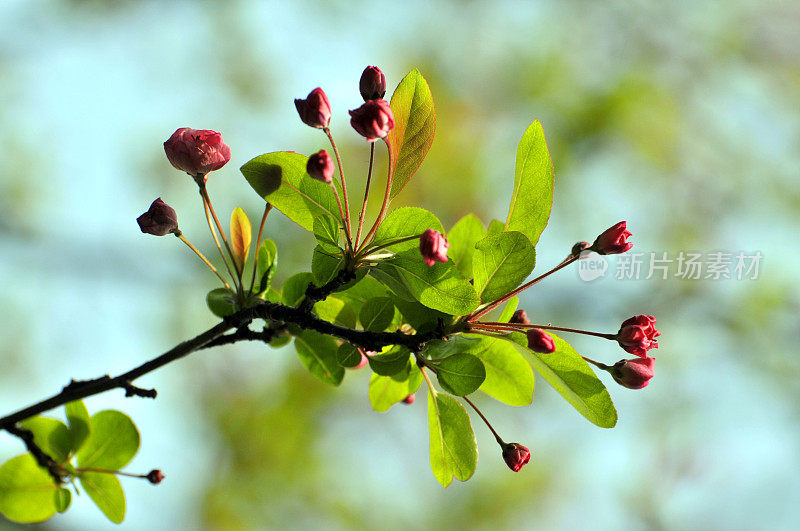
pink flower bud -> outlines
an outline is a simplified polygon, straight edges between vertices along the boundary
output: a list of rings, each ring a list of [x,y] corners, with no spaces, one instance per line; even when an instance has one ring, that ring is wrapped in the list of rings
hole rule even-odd
[[[519,310],[515,311],[511,318],[508,322],[511,324],[527,324],[525,325],[531,324],[529,319],[525,311],[526,310]]]
[[[325,149],[323,149],[309,157],[306,168],[309,175],[316,180],[329,184],[332,182],[334,171],[334,164],[332,159]]]
[[[386,91],[386,78],[382,71],[376,66],[368,66],[362,73],[359,84],[360,93],[365,101],[383,99]]]
[[[179,128],[164,144],[165,152],[170,163],[177,169],[185,172],[194,177],[200,175],[205,181],[207,173],[221,168],[229,161],[231,156],[230,149],[223,141],[220,133],[210,130],[197,130],[189,128]]]
[[[447,252],[449,244],[441,233],[432,229],[427,229],[420,237],[420,250],[425,262],[429,266],[433,266],[437,261],[442,262],[447,262]]]
[[[528,347],[531,350],[538,353],[551,353],[556,350],[556,346],[552,336],[540,329],[534,328],[527,331]]]
[[[643,358],[647,357],[647,351],[653,348],[658,348],[657,340],[655,338],[662,334],[655,328],[656,319],[652,316],[648,315],[638,315],[625,320],[622,324],[616,338],[619,344],[625,351]]]
[[[598,236],[590,248],[592,250],[602,255],[611,254],[618,254],[626,252],[633,247],[632,243],[625,241],[633,234],[627,230],[625,221],[621,221],[608,229]]]
[[[575,243],[571,250],[571,256],[580,256],[582,252],[589,248],[590,244],[585,241],[582,241]]]
[[[366,101],[362,106],[357,109],[349,111],[351,118],[351,125],[358,133],[366,138],[370,143],[386,136],[395,126],[393,114],[389,103],[382,99]]]
[[[518,443],[507,443],[502,446],[502,456],[508,466],[512,471],[517,472],[530,461],[531,454],[528,448]]]
[[[404,403],[410,405],[414,403],[415,399],[415,395],[413,394],[409,394],[409,395],[401,401]]]
[[[654,376],[654,358],[646,357],[626,360],[620,360],[608,369],[609,372],[617,383],[629,389],[640,389],[646,387],[649,383],[650,379]]]
[[[324,91],[318,87],[309,93],[306,99],[294,99],[296,108],[301,119],[306,124],[315,128],[324,128],[329,126],[331,115],[331,110],[328,98]]]
[[[174,233],[178,231],[178,225],[176,212],[159,198],[150,205],[149,210],[138,217],[137,222],[142,232],[158,236],[163,236],[170,233]]]
[[[149,472],[146,477],[150,483],[155,484],[159,484],[165,477],[161,470],[155,469]]]

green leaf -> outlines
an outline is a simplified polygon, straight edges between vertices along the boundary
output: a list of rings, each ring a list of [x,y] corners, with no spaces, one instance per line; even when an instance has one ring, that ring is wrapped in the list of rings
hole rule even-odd
[[[476,245],[476,250],[473,258],[474,284],[482,302],[491,302],[503,296],[521,284],[533,269],[535,262],[535,252],[533,246],[525,235],[519,232],[504,232],[481,239]]]
[[[487,236],[492,236],[490,235],[498,234],[505,231],[505,223],[495,219],[491,221],[487,230]]]
[[[316,239],[320,246],[323,250],[333,254],[340,253],[339,240],[340,229],[338,220],[328,216],[320,216],[314,219],[313,226],[313,231]]]
[[[342,367],[349,368],[353,368],[357,366],[361,363],[362,355],[358,348],[349,343],[344,342],[338,347],[337,354],[337,361]]]
[[[207,293],[206,299],[207,305],[213,314],[219,317],[224,317],[232,314],[236,312],[238,308],[238,298],[234,293],[226,288],[216,288]]]
[[[394,304],[400,312],[405,322],[409,323],[412,327],[418,331],[423,331],[427,329],[433,329],[438,323],[441,320],[446,323],[452,322],[453,318],[452,316],[436,310],[429,308],[414,300],[410,301],[402,299],[394,295],[392,298]]]
[[[307,272],[302,272],[294,275],[287,279],[282,288],[282,299],[284,305],[295,307],[304,299],[306,290],[310,284],[314,283],[314,274]]]
[[[482,336],[464,335],[457,344],[462,352],[471,354],[479,358],[483,363],[486,373],[486,377],[480,388],[481,391],[502,402],[514,406],[522,406],[530,404],[533,398],[535,379],[530,366],[516,348],[503,340]]]
[[[79,468],[100,468],[114,471],[119,470],[129,463],[139,449],[140,439],[138,431],[130,418],[121,412],[114,410],[105,410],[97,413],[90,418],[90,436],[85,444],[77,454]]]
[[[406,368],[411,354],[407,348],[400,346],[394,346],[378,354],[368,357],[368,361],[371,369],[376,373],[383,376],[393,376]]]
[[[356,315],[350,306],[342,300],[335,297],[329,296],[325,300],[317,302],[314,306],[314,311],[319,318],[349,328],[355,328],[356,324]]]
[[[87,410],[84,404],[80,399],[69,403],[65,405],[66,414],[72,441],[72,453],[77,452],[79,450],[90,435],[90,418]]]
[[[472,393],[480,387],[486,377],[486,372],[480,359],[469,354],[458,353],[447,357],[436,363],[437,376],[439,383],[445,391],[457,396],[464,396]]]
[[[298,356],[304,365],[312,374],[323,382],[338,386],[344,377],[344,368],[337,362],[337,354],[338,346],[334,339],[312,330],[305,330],[296,337],[295,344]]]
[[[454,476],[461,481],[466,481],[472,476],[476,468],[478,455],[476,441],[469,417],[464,409],[453,397],[440,393],[433,394],[428,392],[428,416],[430,443],[430,459],[432,471],[437,480],[446,488],[451,482]]]
[[[54,504],[58,513],[63,513],[67,510],[70,505],[71,501],[71,493],[68,489],[62,488],[58,488],[54,494]]]
[[[444,229],[441,223],[433,213],[422,208],[414,207],[403,207],[392,211],[383,221],[376,232],[370,247],[378,247],[399,239],[418,236],[428,229],[433,229],[444,234]],[[415,250],[419,257],[419,240],[417,239],[388,246],[387,250],[397,253]]]
[[[231,248],[236,264],[241,272],[247,259],[252,239],[252,228],[249,220],[242,208],[238,207],[232,213],[230,225]]]
[[[421,372],[416,368],[405,379],[398,381],[394,377],[377,375],[377,373],[373,373],[370,379],[368,391],[370,402],[374,410],[381,412],[387,411],[393,405],[401,401],[417,391],[422,381]]]
[[[398,255],[390,259],[380,262],[375,268],[384,273],[409,292],[417,300],[427,307],[452,315],[465,315],[476,309],[480,301],[472,285],[462,276],[451,262],[438,262],[432,266],[427,266],[420,257],[410,257],[403,255]],[[395,286],[388,286],[394,290]]]
[[[358,315],[362,306],[367,300],[378,297],[388,296],[389,292],[379,281],[372,277],[366,276],[353,285],[342,291],[337,292],[337,296],[349,304]]]
[[[85,472],[80,477],[80,483],[84,490],[96,505],[105,515],[111,522],[119,524],[124,520],[126,510],[126,506],[124,492],[120,483],[117,477],[111,474],[92,472]]]
[[[503,308],[502,312],[498,319],[498,323],[499,322],[507,323],[513,316],[518,306],[519,301],[518,297],[514,296],[509,299]]]
[[[431,92],[426,81],[418,70],[414,69],[403,78],[393,93],[390,104],[396,125],[386,138],[386,142],[390,146],[391,156],[390,164],[393,169],[393,180],[391,194],[392,199],[400,192],[420,166],[432,143],[435,131],[435,111]]]
[[[548,354],[536,353],[519,345],[509,337],[508,341],[523,353],[535,370],[549,382],[573,407],[591,422],[600,427],[611,428],[615,426],[617,421],[617,413],[608,391],[585,360],[566,341],[551,333],[556,345],[556,351]]]
[[[62,422],[58,420],[46,417],[36,416],[20,422],[20,426],[25,429],[30,430],[34,436],[34,442],[38,446],[58,463],[62,463],[66,461],[72,449],[72,436],[67,426]]]
[[[372,331],[384,331],[391,323],[394,317],[395,312],[395,308],[391,298],[387,297],[378,297],[365,302],[360,311],[359,316],[359,320],[365,330]]]
[[[313,225],[315,217],[324,216],[339,217],[338,207],[330,185],[312,179],[306,172],[307,157],[293,152],[274,152],[258,156],[243,165],[240,170],[254,190],[267,201],[297,224],[309,231],[313,231]]]
[[[514,186],[506,226],[509,231],[520,231],[528,237],[531,243],[535,246],[548,221],[553,201],[554,169],[546,143],[543,129],[539,121],[534,121],[524,133],[517,148]]]
[[[312,272],[316,284],[322,286],[335,278],[340,270],[344,268],[345,262],[344,257],[340,250],[338,255],[332,254],[324,249],[321,245],[317,245],[312,256]]]
[[[38,466],[34,458],[29,453],[11,459],[0,467],[0,512],[9,520],[20,523],[31,523],[44,521],[52,517],[57,511],[55,494],[58,489],[53,479],[46,470]]]
[[[260,245],[257,254],[257,274],[258,287],[259,294],[269,288],[271,284],[277,268],[278,252],[275,242],[270,239],[264,239]]]
[[[450,245],[448,252],[448,258],[454,262],[462,275],[467,278],[471,278],[473,269],[472,261],[476,243],[485,237],[486,231],[480,219],[473,214],[468,214],[459,220],[451,229],[447,235],[447,240]]]

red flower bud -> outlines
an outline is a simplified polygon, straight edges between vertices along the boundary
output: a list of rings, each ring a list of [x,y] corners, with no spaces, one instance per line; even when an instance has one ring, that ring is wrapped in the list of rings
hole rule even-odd
[[[165,152],[170,163],[177,169],[185,172],[194,177],[200,175],[205,181],[207,173],[221,168],[229,161],[231,156],[230,149],[223,141],[220,133],[210,130],[197,130],[189,128],[179,128],[164,144]]]
[[[658,348],[657,340],[655,338],[662,334],[655,328],[656,319],[652,316],[648,315],[639,315],[628,319],[623,322],[616,337],[617,341],[625,351],[643,358],[647,357],[647,351],[653,348]]]
[[[351,118],[351,125],[358,133],[366,138],[370,143],[386,136],[395,126],[393,114],[389,103],[382,99],[366,101],[362,106],[357,109],[349,111]]]
[[[633,247],[632,243],[625,241],[633,234],[627,230],[625,221],[621,221],[608,229],[598,236],[590,248],[592,250],[602,255],[624,253]]]
[[[296,108],[301,119],[306,124],[315,128],[324,128],[328,126],[330,122],[331,112],[330,104],[327,96],[323,90],[318,87],[309,93],[306,99],[294,99]]]
[[[433,266],[437,261],[442,262],[447,262],[447,251],[449,244],[441,233],[432,229],[427,229],[420,237],[420,250],[425,262],[428,266]]]
[[[645,357],[626,360],[620,360],[608,369],[609,372],[617,383],[629,389],[640,389],[646,387],[649,383],[650,379],[654,376],[654,364],[655,358]]]
[[[359,84],[360,93],[365,101],[382,99],[385,94],[387,85],[385,76],[381,70],[376,66],[368,66],[362,73]]]
[[[571,251],[571,256],[579,256],[582,252],[590,247],[589,243],[585,241],[581,241],[574,244]]]
[[[407,397],[402,400],[403,402],[404,403],[409,405],[414,403],[415,399],[415,395],[413,394],[409,394]]]
[[[170,233],[174,233],[178,231],[178,225],[176,212],[158,197],[151,205],[148,211],[144,213],[137,218],[137,222],[142,232],[158,236],[163,236]]]
[[[159,484],[165,477],[161,470],[155,469],[149,472],[146,477],[150,483],[155,484]]]
[[[534,328],[527,331],[528,347],[531,350],[538,353],[553,353],[556,349],[555,343],[552,337],[541,329]]]
[[[325,149],[323,149],[309,157],[306,168],[309,175],[316,180],[329,184],[332,182],[334,171],[334,164],[332,159]]]
[[[526,314],[525,310],[516,310],[509,321],[508,320],[509,324],[527,324],[525,325],[531,324]]]
[[[512,471],[517,472],[526,464],[530,461],[531,454],[528,448],[518,443],[507,443],[502,446],[502,456],[508,466]]]

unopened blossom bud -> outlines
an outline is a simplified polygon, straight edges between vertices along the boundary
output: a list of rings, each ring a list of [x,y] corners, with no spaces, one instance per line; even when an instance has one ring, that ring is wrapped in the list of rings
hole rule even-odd
[[[582,252],[589,248],[590,244],[585,241],[579,241],[572,247],[571,252],[571,256],[580,256]]]
[[[331,110],[328,98],[324,91],[318,87],[309,93],[306,99],[294,99],[296,108],[301,119],[306,124],[315,128],[324,128],[329,126],[331,115]]]
[[[395,126],[393,114],[389,103],[382,99],[367,101],[357,109],[348,111],[351,116],[351,125],[358,133],[366,138],[370,143],[386,136]]]
[[[634,389],[640,389],[646,387],[654,375],[654,364],[655,358],[645,357],[618,361],[611,367],[607,369],[617,383],[627,388]]]
[[[531,324],[529,319],[525,311],[520,309],[521,310],[516,310],[509,321],[508,320],[509,324],[527,324],[525,325]]]
[[[158,236],[163,236],[170,233],[174,233],[178,231],[178,225],[176,212],[158,197],[150,206],[149,210],[138,217],[137,222],[142,232]]]
[[[633,234],[627,230],[625,221],[621,221],[600,234],[589,249],[603,255],[610,254],[618,254],[626,252],[633,247],[632,243],[625,241]]]
[[[655,338],[661,335],[659,331],[655,329],[656,319],[650,315],[638,315],[625,320],[621,325],[620,329],[616,336],[616,340],[625,351],[643,358],[647,357],[647,351],[653,348],[658,348],[657,340]]]
[[[425,262],[428,266],[433,266],[437,261],[442,262],[447,262],[447,251],[450,245],[442,234],[432,229],[427,229],[420,237],[420,250]]]
[[[527,331],[526,333],[528,341],[528,348],[533,351],[539,353],[553,353],[556,349],[555,342],[551,335],[538,328],[534,328]]]
[[[150,483],[155,484],[159,484],[165,477],[161,470],[155,469],[149,472],[146,477]]]
[[[512,471],[517,472],[526,464],[530,461],[531,454],[528,448],[518,443],[507,443],[502,446],[502,455],[505,462]]]
[[[415,395],[413,394],[409,394],[407,397],[402,400],[402,402],[409,405],[414,403],[415,399]]]
[[[306,168],[308,174],[313,178],[319,181],[329,184],[332,182],[334,171],[334,164],[332,159],[325,149],[323,149],[309,157]]]
[[[189,128],[180,128],[163,144],[167,158],[175,168],[185,172],[194,177],[201,176],[205,182],[207,173],[221,168],[230,160],[231,156],[230,148],[223,141],[220,133],[212,130],[197,130]]]
[[[368,66],[362,73],[359,84],[360,93],[365,101],[383,99],[386,91],[386,78],[382,71],[376,66]]]

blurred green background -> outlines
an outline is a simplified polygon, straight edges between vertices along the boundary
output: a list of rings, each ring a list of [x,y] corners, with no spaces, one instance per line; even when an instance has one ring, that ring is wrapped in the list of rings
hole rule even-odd
[[[203,299],[216,280],[176,239],[142,236],[134,220],[158,196],[177,209],[186,236],[213,256],[195,186],[167,163],[161,144],[179,126],[220,130],[233,152],[232,162],[209,179],[209,190],[222,217],[241,204],[256,224],[263,205],[238,172],[238,166],[262,152],[286,149],[309,153],[325,146],[324,135],[301,124],[291,101],[320,85],[326,90],[334,110],[332,129],[343,149],[353,196],[359,196],[369,152],[350,127],[346,110],[359,106],[358,77],[367,64],[379,65],[393,88],[407,71],[418,66],[431,85],[438,115],[436,140],[422,168],[396,202],[431,208],[448,227],[467,212],[504,220],[512,187],[516,142],[533,118],[542,120],[557,173],[552,219],[537,248],[539,271],[558,262],[573,243],[626,219],[638,252],[676,257],[681,252],[763,253],[757,280],[686,280],[674,277],[618,281],[613,274],[589,283],[569,269],[526,292],[521,305],[538,321],[610,332],[632,314],[653,313],[662,332],[655,379],[643,392],[623,389],[602,375],[621,414],[617,428],[603,431],[587,422],[539,378],[532,407],[512,408],[485,398],[478,401],[504,437],[530,446],[534,459],[520,474],[508,471],[488,431],[474,418],[481,457],[474,479],[442,490],[429,471],[425,401],[376,414],[367,402],[367,371],[349,372],[340,389],[328,388],[305,371],[292,351],[245,344],[204,351],[141,380],[160,391],[157,401],[124,399],[116,392],[87,400],[90,411],[117,407],[133,417],[142,433],[142,449],[128,470],[163,469],[168,479],[160,486],[125,480],[129,512],[122,529],[405,528],[793,529],[800,517],[800,388],[798,267],[793,249],[800,216],[800,3],[786,1],[618,2],[254,2],[41,1],[3,0],[0,33],[0,301],[0,413],[5,414],[55,392],[69,380],[125,371],[214,323]],[[271,215],[265,233],[280,245],[279,281],[309,266],[313,240],[279,214]],[[72,530],[112,528],[87,499],[75,499],[72,508],[39,528]],[[619,347],[587,337],[568,338],[579,351],[609,364],[622,357]],[[0,460],[22,452],[18,440],[0,434]]]

